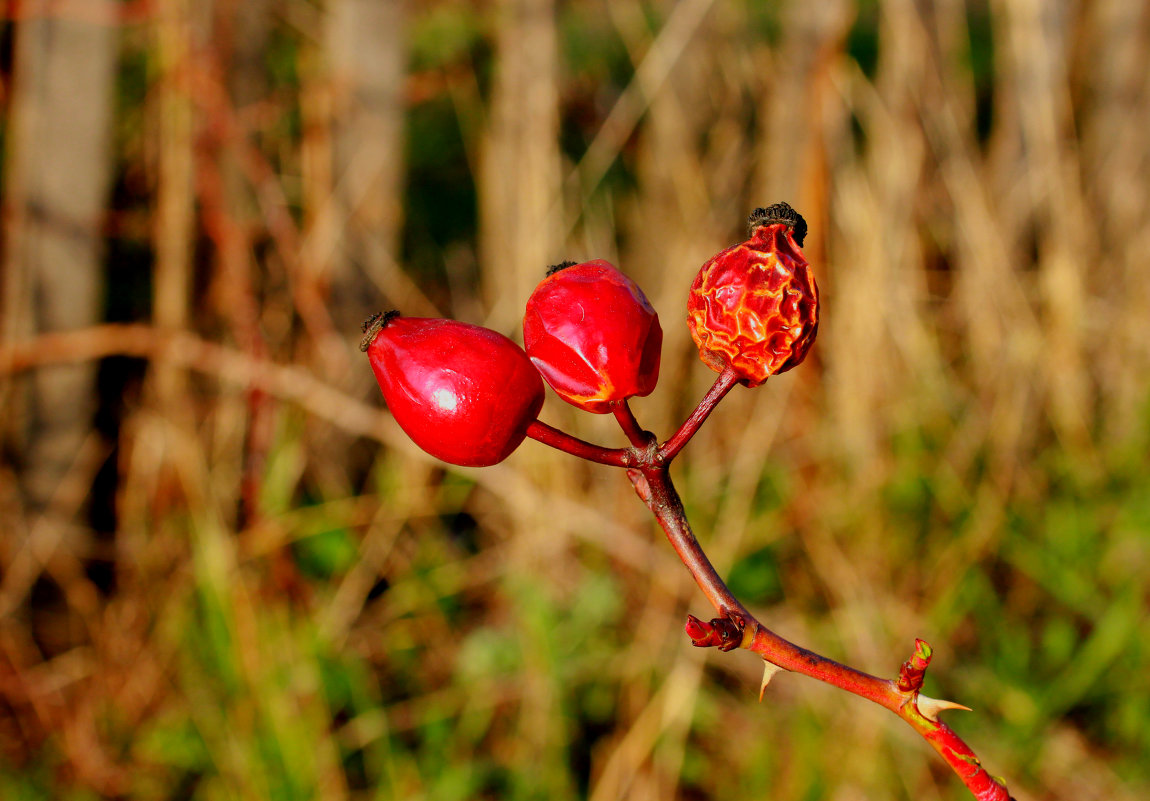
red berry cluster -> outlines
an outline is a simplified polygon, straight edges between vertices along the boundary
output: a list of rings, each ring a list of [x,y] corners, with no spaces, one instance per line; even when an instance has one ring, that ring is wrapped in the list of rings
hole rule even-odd
[[[636,284],[607,262],[565,263],[552,268],[527,301],[523,325],[524,349],[496,331],[451,320],[404,318],[393,311],[368,319],[362,343],[394,419],[420,447],[441,460],[461,465],[482,466],[502,461],[528,436],[582,458],[625,468],[627,476],[719,616],[707,622],[690,615],[684,628],[694,645],[729,650],[745,648],[763,657],[765,666],[760,693],[778,669],[801,672],[868,699],[898,714],[935,746],[978,800],[1010,801],[1005,785],[983,769],[973,751],[937,718],[938,712],[962,706],[919,694],[931,649],[921,640],[896,681],[883,680],[797,646],[764,627],[731,592],[693,535],[668,466],[734,385],[753,387],[803,362],[818,332],[819,292],[801,248],[807,230],[804,220],[785,203],[754,210],[749,220],[750,237],[706,261],[689,288],[686,323],[704,362],[720,374],[712,387],[672,437],[661,443],[640,426],[626,403],[630,397],[649,395],[658,381],[663,334],[656,311]],[[630,443],[630,448],[606,448],[575,438],[536,419],[544,401],[544,380],[565,401],[592,413],[614,413]]]
[[[534,430],[543,401],[543,379],[563,400],[591,413],[620,413],[628,398],[650,394],[658,381],[663,334],[657,313],[636,283],[604,260],[566,262],[552,268],[527,301],[523,325],[524,349],[496,331],[451,320],[400,317],[397,311],[375,316],[366,322],[361,347],[368,355],[383,394],[398,424],[425,451],[447,462],[474,467],[503,461]],[[806,223],[784,203],[751,214],[752,239],[724,251],[706,262],[693,283],[688,301],[688,326],[706,363],[721,372],[727,370],[749,387],[800,363],[813,341],[817,325],[818,293],[800,248]]]

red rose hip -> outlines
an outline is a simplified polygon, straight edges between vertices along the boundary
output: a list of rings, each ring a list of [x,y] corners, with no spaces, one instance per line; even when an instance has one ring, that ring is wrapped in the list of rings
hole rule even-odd
[[[807,231],[804,219],[785,202],[765,208],[756,209],[749,218],[750,239],[716,254],[702,266],[691,287],[688,302],[688,327],[704,362],[720,373],[729,366],[746,386],[758,386],[770,376],[789,370],[803,361],[817,334],[819,299],[816,282],[800,247]]]
[[[596,260],[580,264],[568,262],[553,268],[528,299],[524,320],[524,341],[528,356],[554,391],[567,402],[593,413],[609,413],[613,403],[635,396],[647,396],[658,381],[662,335],[657,314],[637,284],[606,261]]]
[[[541,377],[520,347],[497,331],[452,320],[402,317],[395,311],[369,318],[360,350],[365,351],[388,406],[400,427],[422,449],[445,462],[466,466],[486,466],[502,461],[523,442],[528,426],[536,419],[545,398]]]

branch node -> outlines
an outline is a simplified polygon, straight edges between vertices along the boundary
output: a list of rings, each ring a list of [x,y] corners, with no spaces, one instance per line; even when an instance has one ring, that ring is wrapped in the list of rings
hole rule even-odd
[[[745,622],[740,615],[733,614],[724,608],[720,610],[721,616],[706,622],[692,615],[688,615],[685,631],[691,639],[695,647],[718,647],[721,651],[728,652],[740,646],[742,642]]]

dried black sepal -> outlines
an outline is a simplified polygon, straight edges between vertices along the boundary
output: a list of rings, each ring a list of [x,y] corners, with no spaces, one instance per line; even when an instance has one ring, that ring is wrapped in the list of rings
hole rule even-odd
[[[563,262],[548,266],[546,273],[546,277],[549,277],[560,271],[569,267],[575,266],[579,263],[571,260],[564,260]]]
[[[807,233],[807,224],[804,218],[788,204],[784,202],[780,202],[767,207],[756,208],[748,217],[748,234],[753,235],[754,231],[761,226],[783,222],[791,229],[794,240],[801,248]]]
[[[375,338],[379,331],[386,327],[392,320],[400,316],[400,312],[396,310],[391,310],[384,312],[378,312],[372,315],[363,322],[361,329],[364,333],[360,343],[360,348],[361,352],[366,352]]]

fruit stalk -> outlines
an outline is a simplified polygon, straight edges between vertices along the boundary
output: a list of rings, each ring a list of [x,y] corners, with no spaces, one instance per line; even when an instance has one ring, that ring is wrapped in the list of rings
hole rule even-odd
[[[642,449],[654,444],[656,440],[655,435],[645,430],[638,422],[625,398],[613,403],[611,409],[624,432],[633,447]]]
[[[635,464],[635,459],[631,449],[609,449],[580,439],[540,421],[536,420],[528,425],[526,432],[527,437],[549,446],[586,460],[610,466],[629,467]]]
[[[739,373],[729,366],[722,370],[711,388],[684,423],[659,449],[663,461],[669,464],[699,429],[717,405],[739,381]]]

